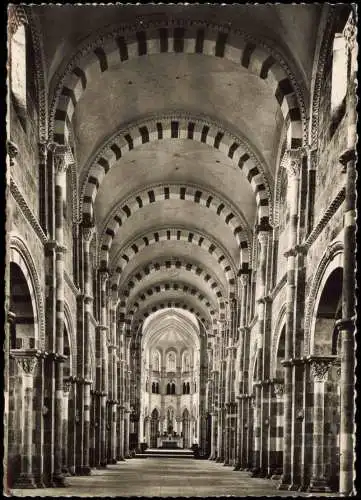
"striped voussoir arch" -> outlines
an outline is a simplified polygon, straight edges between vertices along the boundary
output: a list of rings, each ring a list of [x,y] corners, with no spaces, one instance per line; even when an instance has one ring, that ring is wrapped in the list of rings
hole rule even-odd
[[[99,188],[105,176],[118,160],[128,152],[145,143],[166,139],[188,139],[203,143],[224,153],[245,175],[255,195],[259,218],[268,220],[270,213],[270,192],[269,185],[261,164],[244,140],[234,136],[232,133],[220,128],[219,124],[200,118],[181,117],[177,113],[176,117],[170,116],[164,116],[157,119],[151,119],[134,124],[111,137],[96,156],[88,171],[81,198],[82,202],[82,215],[84,223],[92,223],[94,216],[94,202]],[[159,196],[165,196],[164,192],[159,189]]]
[[[189,201],[196,203],[209,209],[222,219],[231,229],[238,244],[240,249],[242,263],[249,263],[249,239],[247,233],[247,224],[226,201],[204,189],[200,187],[185,185],[168,184],[151,188],[145,189],[133,195],[125,201],[118,205],[109,218],[106,224],[101,238],[102,244],[109,249],[104,251],[102,246],[101,257],[102,265],[108,266],[109,253],[113,240],[122,224],[136,212],[141,209],[153,203],[169,199]]]
[[[187,242],[205,249],[214,256],[218,263],[222,268],[229,286],[229,295],[234,296],[236,289],[236,285],[235,272],[231,265],[231,261],[224,250],[218,245],[212,241],[206,236],[197,231],[193,231],[182,228],[183,229],[170,228],[172,229],[163,229],[145,234],[119,251],[113,262],[119,263],[112,274],[111,283],[111,288],[113,291],[118,290],[122,271],[124,266],[128,264],[135,256],[138,253],[146,247],[166,241],[180,241]],[[101,266],[106,267],[107,262],[101,261]],[[105,251],[102,245],[101,252]],[[121,262],[125,265],[122,267]]]
[[[145,319],[155,312],[165,309],[176,308],[185,310],[195,315],[195,316],[204,326],[207,332],[211,328],[212,322],[211,318],[206,316],[202,308],[187,300],[182,299],[176,300],[172,300],[160,299],[160,300],[152,304],[139,309],[136,313],[133,318],[125,317],[124,320],[128,330],[133,331],[138,330],[140,325],[144,322]]]
[[[132,289],[136,286],[137,283],[141,283],[147,276],[158,273],[166,273],[172,270],[181,270],[187,273],[191,273],[201,278],[206,282],[208,286],[216,296],[221,310],[225,309],[225,304],[224,300],[225,294],[223,287],[214,274],[197,262],[188,260],[181,260],[177,258],[170,258],[168,259],[163,259],[151,262],[146,265],[136,269],[128,278],[124,285],[119,287],[119,294],[116,295],[113,300],[118,297],[129,297]]]
[[[265,81],[271,89],[282,112],[282,116],[289,124],[290,147],[294,148],[302,146],[302,118],[296,90],[291,80],[292,76],[285,61],[281,60],[280,55],[264,43],[237,31],[225,30],[220,26],[209,26],[183,21],[182,26],[171,26],[166,23],[162,26],[139,30],[139,25],[126,31],[118,30],[93,42],[86,47],[81,48],[70,63],[62,80],[62,86],[55,104],[53,135],[56,142],[63,144],[67,141],[69,130],[68,122],[71,121],[78,102],[83,94],[91,83],[90,68],[97,68],[99,76],[120,63],[142,56],[167,53],[201,54],[230,60]]]
[[[140,309],[141,303],[146,301],[158,294],[168,293],[173,291],[190,296],[204,304],[209,311],[210,316],[214,316],[218,313],[218,309],[208,296],[207,296],[196,287],[186,282],[180,281],[170,282],[158,283],[140,291],[130,301],[122,300],[119,305],[119,313],[129,317],[133,317],[135,313]]]

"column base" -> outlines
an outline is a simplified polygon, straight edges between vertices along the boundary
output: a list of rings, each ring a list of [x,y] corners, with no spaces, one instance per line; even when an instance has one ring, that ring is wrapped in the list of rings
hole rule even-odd
[[[124,460],[126,459],[122,456],[118,457],[117,456],[117,461],[120,462],[126,461]]]
[[[289,486],[288,491],[299,491],[299,489],[300,485],[295,483],[293,483]]]
[[[219,457],[214,460],[218,463],[220,463],[224,461],[224,459],[225,458]]]
[[[281,480],[280,484],[279,484],[277,489],[280,490],[286,491],[289,490],[290,486],[290,482],[285,479],[281,476]]]
[[[35,480],[33,476],[34,475],[22,473],[17,479],[16,479],[12,488],[27,489],[32,489],[36,488]]]
[[[107,461],[102,460],[100,463],[100,468],[106,468],[107,466]]]
[[[113,458],[112,458],[108,460],[108,464],[116,464],[117,462],[117,460]]]
[[[60,474],[54,474],[52,480],[54,487],[65,487],[66,485],[64,476],[61,472]]]
[[[327,482],[325,479],[321,478],[313,479],[311,478],[310,484],[306,491],[314,493],[317,492],[331,492],[331,488],[329,487]]]
[[[69,471],[71,476],[77,475],[76,474],[76,470],[75,466],[71,466],[70,468],[69,466]]]
[[[252,477],[261,477],[262,471],[258,468],[253,468],[252,470],[251,468],[250,475]]]
[[[62,475],[63,473],[64,477],[70,477],[71,475],[71,474],[68,468],[66,467],[65,466],[62,470]]]
[[[132,458],[130,454],[125,454],[124,458],[127,459],[131,459]]]
[[[283,474],[273,473],[270,475],[270,479],[275,480],[281,480],[282,475]]]
[[[239,464],[235,464],[234,469],[232,470],[237,471],[241,470],[241,465]]]
[[[37,489],[38,488],[44,488],[46,487],[45,482],[45,480],[42,474],[34,474],[34,481]]]
[[[88,466],[81,466],[80,469],[79,473],[77,474],[87,476],[91,475],[91,468]]]

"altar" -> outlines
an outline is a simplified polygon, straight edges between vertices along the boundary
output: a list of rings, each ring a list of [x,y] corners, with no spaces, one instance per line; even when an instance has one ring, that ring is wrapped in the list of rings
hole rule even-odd
[[[157,439],[157,448],[173,449],[182,448],[183,448],[183,437],[179,436],[176,436],[169,435],[165,436],[159,437]]]

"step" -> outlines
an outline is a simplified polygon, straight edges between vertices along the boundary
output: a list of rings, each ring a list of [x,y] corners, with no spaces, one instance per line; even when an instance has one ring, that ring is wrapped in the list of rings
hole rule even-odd
[[[148,449],[143,453],[135,455],[140,458],[193,458],[194,456],[193,451],[186,449]]]

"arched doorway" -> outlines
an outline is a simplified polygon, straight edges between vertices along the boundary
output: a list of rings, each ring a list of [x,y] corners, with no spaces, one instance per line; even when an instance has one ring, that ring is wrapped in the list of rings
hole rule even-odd
[[[33,403],[37,397],[37,393],[34,394],[34,380],[38,372],[37,359],[35,355],[35,348],[37,344],[37,318],[34,309],[34,299],[25,274],[21,266],[14,262],[10,262],[10,293],[9,308],[11,320],[10,325],[9,393],[9,414],[8,423],[9,427],[8,454],[8,480],[10,488],[14,486],[22,487],[34,486],[34,451],[33,446],[34,425],[37,421],[38,413],[34,418],[33,409],[41,406]],[[37,447],[35,455],[39,452]]]
[[[159,434],[159,413],[157,409],[153,409],[151,416],[150,429],[150,447],[152,448],[156,448],[157,446],[157,438]]]
[[[339,379],[340,373],[339,339],[336,321],[342,317],[342,287],[343,271],[342,267],[335,267],[329,274],[322,288],[321,288],[315,316],[311,357],[311,383],[313,387],[313,407],[319,409],[313,414],[312,470],[310,488],[318,491],[322,488],[329,488],[338,492],[339,483],[340,397]]]
[[[182,423],[183,443],[183,448],[190,448],[190,417],[189,412],[186,408],[183,412],[182,417]]]

